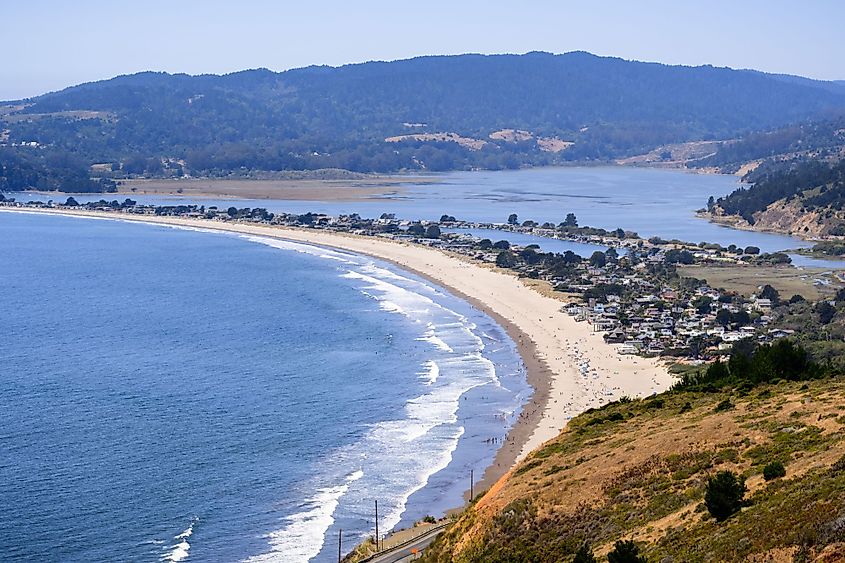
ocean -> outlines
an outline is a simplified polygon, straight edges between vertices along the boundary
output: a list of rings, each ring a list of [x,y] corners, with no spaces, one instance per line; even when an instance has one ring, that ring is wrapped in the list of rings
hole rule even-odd
[[[374,531],[373,504],[378,499],[381,532],[460,505],[472,470],[480,477],[499,447],[488,439],[504,437],[531,391],[513,341],[492,319],[442,288],[381,261],[334,250],[261,237],[69,217],[0,212],[0,282],[2,286],[0,400],[0,552],[5,561],[334,561],[339,530],[343,529],[343,552]]]

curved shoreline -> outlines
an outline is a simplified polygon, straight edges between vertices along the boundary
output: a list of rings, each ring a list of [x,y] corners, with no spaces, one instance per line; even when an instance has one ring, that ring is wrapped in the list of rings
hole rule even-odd
[[[183,218],[141,216],[119,213],[40,209],[0,209],[0,211],[47,214],[141,222],[166,226],[180,226],[262,236],[325,246],[382,259],[445,288],[474,307],[483,311],[504,328],[517,345],[533,395],[514,424],[476,488],[480,491],[489,488],[504,475],[523,457],[546,441],[557,436],[569,419],[583,411],[623,395],[642,396],[667,389],[673,380],[666,369],[655,359],[621,356],[585,323],[578,323],[560,310],[561,302],[529,288],[513,275],[433,248],[372,237],[333,232]],[[590,377],[577,365],[586,362],[597,372]],[[607,381],[599,381],[599,370]]]

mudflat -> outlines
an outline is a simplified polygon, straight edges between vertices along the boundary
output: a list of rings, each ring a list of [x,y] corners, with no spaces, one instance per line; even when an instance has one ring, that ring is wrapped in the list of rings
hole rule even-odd
[[[286,179],[238,179],[206,178],[174,179],[144,179],[122,180],[118,182],[118,193],[128,195],[155,195],[182,196],[194,198],[257,199],[331,201],[349,201],[384,197],[401,193],[405,184],[434,181],[430,179],[406,176],[368,176],[362,177],[335,179],[296,178]]]

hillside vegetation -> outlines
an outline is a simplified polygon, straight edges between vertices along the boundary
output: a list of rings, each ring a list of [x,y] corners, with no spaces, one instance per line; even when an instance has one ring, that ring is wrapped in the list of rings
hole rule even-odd
[[[845,115],[831,118],[792,124],[771,130],[754,132],[746,135],[740,139],[720,143],[713,155],[693,161],[691,165],[697,167],[717,167],[721,171],[727,173],[737,172],[745,164],[751,161],[761,161],[769,158],[769,164],[792,160],[799,156],[810,157],[823,157],[838,153],[845,144]],[[752,171],[745,179],[752,181],[766,173],[766,167]]]
[[[623,400],[574,418],[560,436],[538,449],[471,505],[436,542],[425,558],[425,562],[474,561],[545,562],[572,561],[590,551],[600,560],[613,549],[616,555],[628,548],[638,551],[642,561],[664,562],[737,561],[841,561],[845,556],[845,379],[822,374],[799,350],[787,345],[780,353],[771,348],[759,359],[745,357],[755,371],[778,355],[782,373],[759,378],[736,377],[750,366],[719,364],[699,374],[690,371],[680,388],[645,400]],[[742,497],[732,506],[713,492],[724,491],[726,483]]]
[[[845,236],[845,117],[838,117],[749,135],[737,141],[721,143],[713,154],[689,164],[696,166],[712,166],[724,172],[741,172],[743,180],[751,185],[738,188],[729,195],[708,201],[708,211],[718,220],[734,225],[807,236]]]
[[[363,172],[384,172],[415,169],[444,170],[478,167],[491,169],[612,158],[646,151],[662,144],[700,139],[732,138],[748,132],[781,126],[845,108],[845,89],[832,84],[803,79],[788,80],[756,72],[709,67],[688,67],[626,61],[579,52],[562,55],[535,53],[520,55],[425,57],[393,62],[374,62],[338,67],[310,67],[278,73],[255,69],[226,75],[189,76],[147,72],[78,86],[0,107],[0,142],[26,154],[69,153],[86,165],[107,163],[116,174],[167,176],[188,172],[208,174],[272,170],[340,168]],[[520,135],[494,134],[503,131],[521,131]]]

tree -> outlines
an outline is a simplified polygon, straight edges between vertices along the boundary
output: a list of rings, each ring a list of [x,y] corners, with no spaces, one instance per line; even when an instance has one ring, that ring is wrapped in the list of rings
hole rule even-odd
[[[647,563],[647,559],[643,556],[639,554],[639,549],[635,543],[631,540],[622,540],[615,542],[613,550],[607,554],[608,563]]]
[[[706,373],[708,381],[715,382],[723,381],[730,377],[730,374],[728,368],[724,363],[717,359],[716,361],[709,365]]]
[[[521,258],[528,264],[537,264],[540,260],[540,256],[534,247],[530,246],[525,248],[519,253]]]
[[[456,218],[455,217],[450,215],[445,214],[440,217],[440,221],[441,223],[448,222],[455,222]]]
[[[500,240],[493,244],[493,248],[501,250],[506,250],[510,248],[510,244],[508,241],[504,240]]]
[[[748,246],[744,249],[744,253],[750,255],[757,255],[761,252],[760,251],[759,247],[753,246]]]
[[[77,201],[72,197],[68,197],[64,205],[67,206],[72,206],[74,207],[79,205]]]
[[[752,358],[757,346],[754,338],[745,338],[738,341],[733,344],[728,362],[729,371],[737,378],[746,378],[751,370]]]
[[[488,250],[492,248],[493,246],[492,240],[484,238],[486,239],[482,239],[479,243],[479,248],[483,250]]]
[[[618,258],[618,254],[617,250],[611,247],[612,248],[608,248],[605,252],[606,258],[611,261],[616,261]]]
[[[682,264],[693,264],[694,260],[693,254],[686,250],[680,249],[671,249],[665,252],[665,261],[671,264],[681,263]]]
[[[563,262],[566,264],[577,264],[581,262],[582,258],[577,254],[570,250],[566,250],[563,255]]]
[[[503,250],[497,255],[496,262],[496,266],[504,268],[513,268],[516,264],[516,260],[514,254],[508,250]]]
[[[717,311],[716,318],[716,322],[721,325],[726,327],[730,324],[731,320],[731,313],[729,310],[722,308]]]
[[[507,219],[508,224],[513,225],[519,224],[518,223],[518,215],[515,213],[513,213],[508,216],[508,221]]]
[[[574,558],[573,563],[596,563],[597,561],[592,551],[590,544],[586,542],[581,545],[576,553]]]
[[[577,227],[578,225],[577,219],[575,214],[573,213],[568,213],[565,218],[563,225],[566,227]]]
[[[725,520],[740,510],[744,503],[743,499],[747,489],[744,480],[731,471],[720,471],[714,476],[709,477],[707,482],[704,500],[709,513],[719,522]]]
[[[779,461],[773,461],[764,466],[763,471],[763,476],[766,481],[769,481],[786,476],[786,470],[783,464]]]
[[[751,319],[749,313],[744,310],[740,310],[735,313],[731,313],[730,322],[738,326],[744,326],[750,323]]]
[[[238,213],[238,209],[233,206],[227,209],[227,215],[232,218],[236,217]]]
[[[419,223],[414,223],[408,226],[408,233],[416,237],[421,237],[425,236],[426,232],[425,228]]]
[[[769,299],[771,302],[772,306],[776,306],[780,304],[780,297],[779,293],[775,288],[768,284],[765,284],[761,289],[759,297]]]
[[[693,300],[691,304],[695,308],[698,313],[703,315],[709,313],[713,302],[712,298],[706,295],[702,295]]]
[[[439,239],[441,235],[441,229],[436,225],[432,224],[427,227],[425,231],[425,238],[434,239]]]
[[[606,266],[607,258],[604,252],[599,251],[595,251],[590,258],[590,263],[594,266],[600,268]]]
[[[815,310],[819,317],[819,322],[824,325],[829,324],[833,319],[836,314],[836,308],[831,305],[826,301],[821,301],[816,305]]]

